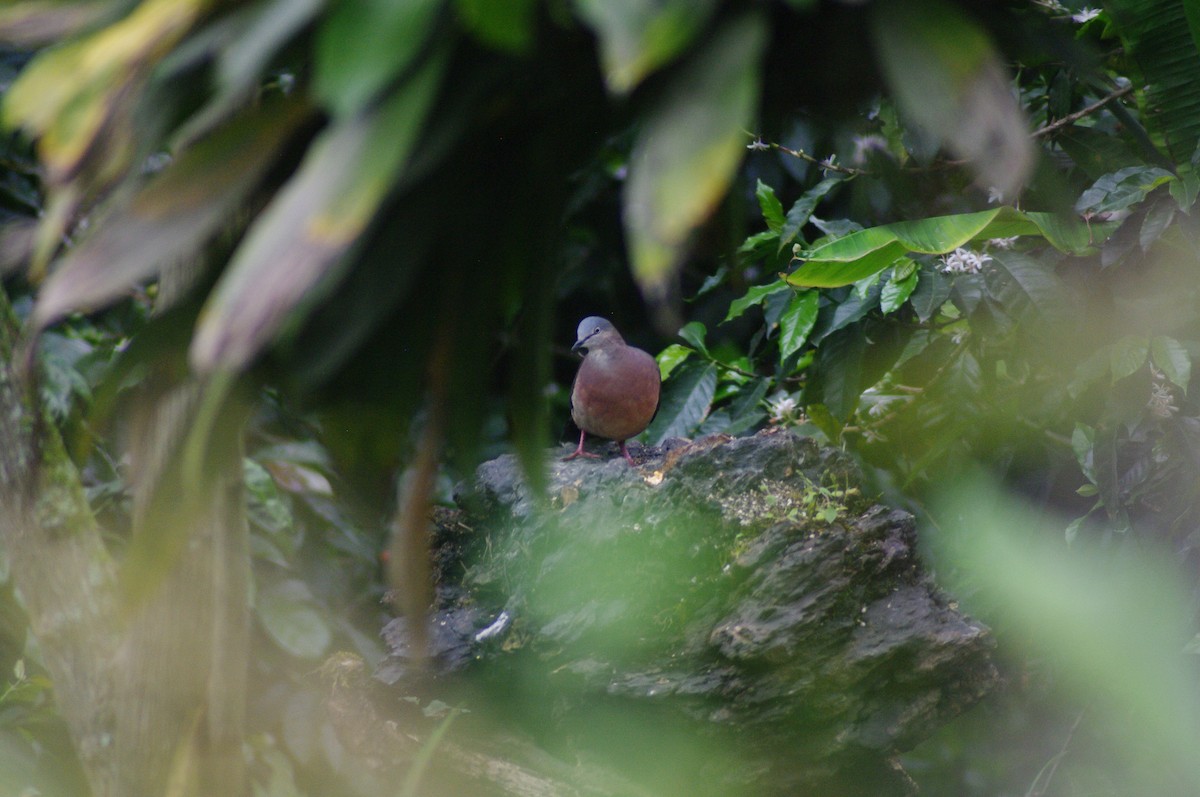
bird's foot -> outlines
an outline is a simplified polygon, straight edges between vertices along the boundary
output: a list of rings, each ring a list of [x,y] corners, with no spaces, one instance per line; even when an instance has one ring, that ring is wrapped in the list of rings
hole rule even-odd
[[[577,449],[571,454],[565,457],[563,457],[561,461],[569,461],[580,457],[592,459],[603,459],[602,455],[584,451],[582,448]]]
[[[627,449],[626,445],[623,441],[619,444],[620,452],[631,467],[637,467],[637,463],[635,462]]]

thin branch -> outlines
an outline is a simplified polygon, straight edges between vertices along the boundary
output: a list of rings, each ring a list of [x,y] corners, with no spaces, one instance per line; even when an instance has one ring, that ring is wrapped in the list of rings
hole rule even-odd
[[[1120,88],[1080,110],[1067,115],[1033,132],[1031,136],[1035,138],[1051,134],[1097,111],[1110,102],[1132,92],[1135,87],[1131,84]]]
[[[819,166],[822,170],[833,171],[851,176],[870,175],[872,172],[852,167],[840,166],[833,162],[833,156],[823,160],[815,157],[801,150],[792,149],[777,143],[771,143],[767,146]]]

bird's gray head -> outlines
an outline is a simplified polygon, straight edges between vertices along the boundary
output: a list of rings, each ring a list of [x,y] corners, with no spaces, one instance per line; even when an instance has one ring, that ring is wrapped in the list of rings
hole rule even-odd
[[[597,348],[615,343],[620,344],[624,343],[623,339],[612,324],[606,319],[594,316],[583,319],[580,323],[577,330],[577,339],[572,348],[574,352],[582,349]]]

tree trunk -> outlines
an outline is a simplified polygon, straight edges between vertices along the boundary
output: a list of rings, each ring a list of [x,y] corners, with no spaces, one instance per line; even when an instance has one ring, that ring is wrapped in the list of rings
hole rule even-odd
[[[66,723],[95,797],[115,797],[121,794],[119,774],[112,767],[113,718],[119,707],[114,700],[113,673],[117,640],[113,623],[115,569],[84,495],[76,469],[68,457],[58,432],[34,399],[19,372],[18,326],[5,293],[0,289],[0,536],[11,564],[11,575],[41,650],[42,659],[53,680],[59,709]]]
[[[30,396],[18,372],[18,325],[0,291],[0,536],[12,563],[12,575],[54,684],[59,708],[70,731],[94,797],[157,797],[162,794],[239,795],[247,791],[242,747],[249,638],[248,609],[249,557],[241,473],[242,413],[237,400],[223,400],[211,433],[203,442],[201,471],[189,475],[182,458],[184,443],[206,395],[206,384],[169,381],[158,368],[132,421],[135,494],[134,530],[120,580],[83,494],[78,475],[54,426]]]

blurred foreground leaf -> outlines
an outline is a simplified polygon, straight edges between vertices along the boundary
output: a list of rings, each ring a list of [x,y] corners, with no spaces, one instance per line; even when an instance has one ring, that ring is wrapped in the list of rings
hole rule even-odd
[[[191,361],[200,371],[243,368],[273,339],[283,323],[364,232],[413,151],[438,88],[447,61],[444,53],[430,61],[379,108],[365,115],[336,123],[314,143],[297,173],[253,225],[203,310],[190,352]]]
[[[1012,628],[1014,641],[1021,640],[1032,654],[1060,662],[1065,686],[1082,702],[1093,706],[1118,744],[1131,782],[1144,794],[1182,794],[1180,784],[1200,785],[1200,717],[1196,684],[1183,647],[1192,638],[1188,594],[1171,561],[1129,548],[1116,552],[1064,544],[1061,529],[980,483],[957,486],[943,493],[944,518],[953,518],[931,542],[941,570],[960,572],[969,586],[977,589],[981,615],[998,626]]]
[[[744,154],[744,130],[752,126],[759,92],[759,61],[767,33],[762,18],[754,14],[728,25],[688,62],[683,71],[675,75],[657,107],[653,109],[640,132],[630,159],[630,177],[626,186],[624,216],[634,274],[644,294],[662,299],[669,291],[672,275],[682,259],[688,237],[709,215],[725,193]]]
[[[987,33],[961,12],[958,6],[941,0],[891,0],[874,4],[873,31],[882,69],[903,113],[935,137],[945,140],[957,155],[970,161],[982,185],[995,188],[1005,197],[1016,197],[1029,175],[1034,164],[1034,146],[1028,134],[1025,117],[1009,87],[1005,71]]]
[[[279,154],[282,144],[308,114],[303,104],[289,101],[264,104],[192,147],[99,225],[94,234],[68,253],[40,292],[34,319],[39,326],[48,326],[73,310],[93,310],[121,296],[139,282],[158,275],[161,269],[193,254],[205,240],[213,236],[253,190]]]

